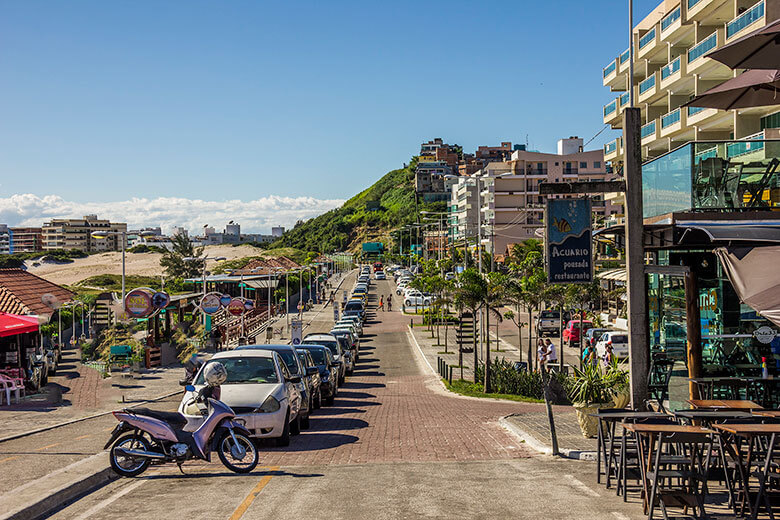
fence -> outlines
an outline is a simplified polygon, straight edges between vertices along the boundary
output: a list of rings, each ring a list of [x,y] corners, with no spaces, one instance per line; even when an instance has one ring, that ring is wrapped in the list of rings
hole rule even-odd
[[[454,366],[448,365],[446,361],[441,357],[437,357],[438,367],[438,371],[440,376],[451,384],[452,384],[453,372]]]

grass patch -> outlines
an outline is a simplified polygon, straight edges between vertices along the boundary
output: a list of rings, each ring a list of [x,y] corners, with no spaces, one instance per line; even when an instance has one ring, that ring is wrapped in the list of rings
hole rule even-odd
[[[475,384],[471,382],[463,380],[453,380],[451,385],[447,380],[443,380],[447,389],[455,393],[466,396],[484,398],[491,398],[508,400],[518,402],[540,403],[545,402],[542,400],[518,395],[491,393],[486,394],[482,391],[483,387],[481,384]]]

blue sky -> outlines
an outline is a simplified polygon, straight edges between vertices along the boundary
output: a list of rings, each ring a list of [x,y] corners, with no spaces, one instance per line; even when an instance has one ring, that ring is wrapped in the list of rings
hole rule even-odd
[[[421,141],[439,136],[468,150],[506,140],[524,142],[541,151],[554,151],[557,138],[578,135],[588,140],[602,129],[601,106],[614,97],[601,83],[601,67],[627,47],[627,1],[358,2],[164,1],[3,1],[0,5],[0,179],[0,222],[36,219],[42,205],[56,214],[59,206],[78,213],[80,203],[101,210],[103,204],[140,198],[139,207],[163,197],[238,205],[256,200],[317,200],[325,210],[366,187],[417,152]],[[643,18],[658,2],[635,0],[635,19]],[[607,130],[588,146],[597,149],[616,134]],[[186,224],[200,215],[174,216]],[[132,217],[146,222],[143,210]]]

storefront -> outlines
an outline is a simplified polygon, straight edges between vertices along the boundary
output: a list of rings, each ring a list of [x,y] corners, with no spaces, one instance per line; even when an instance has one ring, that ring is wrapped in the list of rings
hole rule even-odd
[[[0,373],[13,377],[20,377],[28,381],[33,374],[32,368],[41,350],[38,320],[36,316],[29,316],[0,313]]]

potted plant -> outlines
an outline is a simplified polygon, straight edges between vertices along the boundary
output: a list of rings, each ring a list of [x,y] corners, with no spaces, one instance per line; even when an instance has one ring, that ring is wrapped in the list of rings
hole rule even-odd
[[[144,347],[139,345],[133,348],[133,352],[130,358],[132,365],[133,372],[140,373],[140,364],[144,359],[145,355],[145,351]]]
[[[615,408],[623,408],[627,406],[630,401],[630,383],[628,371],[624,367],[625,363],[620,363],[617,359],[613,359],[608,367],[604,377],[611,392]]]
[[[598,364],[587,363],[581,371],[574,366],[574,380],[572,392],[572,399],[582,433],[586,438],[596,436],[598,429],[598,419],[589,415],[597,412],[599,408],[610,408],[614,406],[612,395],[608,381],[602,373]]]

